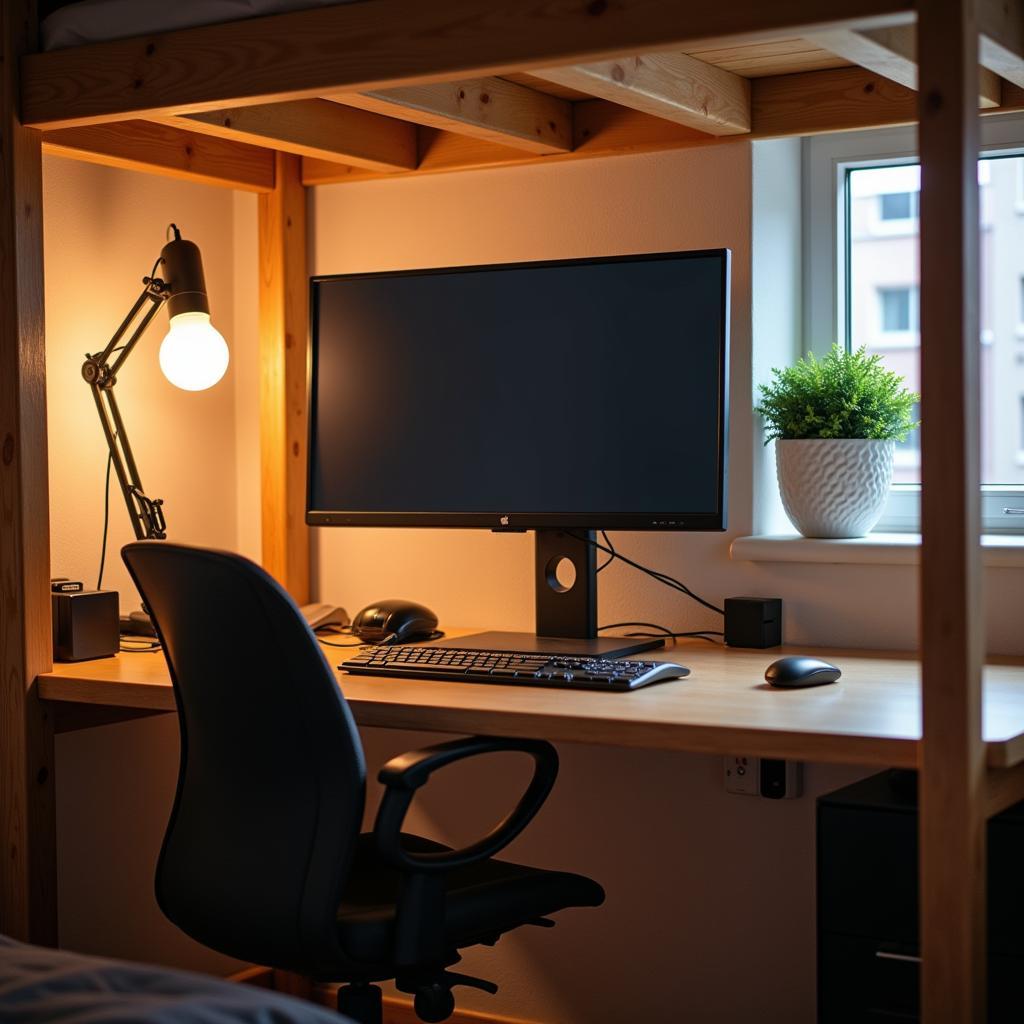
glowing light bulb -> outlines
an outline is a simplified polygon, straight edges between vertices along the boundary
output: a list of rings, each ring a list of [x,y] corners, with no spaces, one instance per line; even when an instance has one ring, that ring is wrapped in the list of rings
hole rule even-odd
[[[169,330],[160,347],[159,360],[162,372],[173,385],[186,391],[200,391],[213,387],[223,376],[229,364],[229,352],[224,337],[213,327],[208,312],[184,312],[171,317]]]

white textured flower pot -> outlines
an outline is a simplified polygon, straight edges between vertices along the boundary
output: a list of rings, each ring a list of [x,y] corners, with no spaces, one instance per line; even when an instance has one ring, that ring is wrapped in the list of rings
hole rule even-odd
[[[885,504],[892,480],[894,441],[852,439],[803,439],[776,441],[777,472],[783,506],[791,522],[804,536],[818,538],[850,538],[865,536],[877,523]]]

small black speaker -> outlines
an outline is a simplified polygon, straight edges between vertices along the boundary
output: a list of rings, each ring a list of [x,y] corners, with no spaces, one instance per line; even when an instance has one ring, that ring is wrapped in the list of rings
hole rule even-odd
[[[112,656],[119,651],[120,643],[119,602],[117,591],[82,591],[75,593],[52,593],[52,614],[54,657],[55,661],[78,661]]]
[[[725,622],[724,631],[726,644],[733,647],[764,648],[779,646],[782,642],[782,600],[778,598],[744,597],[734,597],[724,600]]]

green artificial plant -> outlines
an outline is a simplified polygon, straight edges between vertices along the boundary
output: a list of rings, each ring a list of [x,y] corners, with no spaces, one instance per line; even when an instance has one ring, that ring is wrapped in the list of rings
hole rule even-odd
[[[828,355],[820,360],[811,354],[784,370],[772,369],[773,379],[769,385],[760,385],[761,403],[754,410],[764,418],[767,430],[766,441],[805,439],[845,439],[904,440],[907,434],[919,425],[912,418],[913,407],[920,397],[904,387],[904,380],[899,374],[885,369],[878,355],[868,355],[864,346],[852,353],[835,344]]]

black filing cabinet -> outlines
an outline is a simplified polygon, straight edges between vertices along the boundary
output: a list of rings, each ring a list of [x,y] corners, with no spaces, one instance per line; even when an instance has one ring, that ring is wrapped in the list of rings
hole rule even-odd
[[[818,935],[818,997],[820,1024],[861,1024],[865,1022],[911,1022],[919,1020],[919,963],[916,773],[895,771],[879,774],[819,798],[817,807]],[[989,1021],[994,1024],[1024,1021],[1024,801],[990,820],[988,834],[988,891]]]

